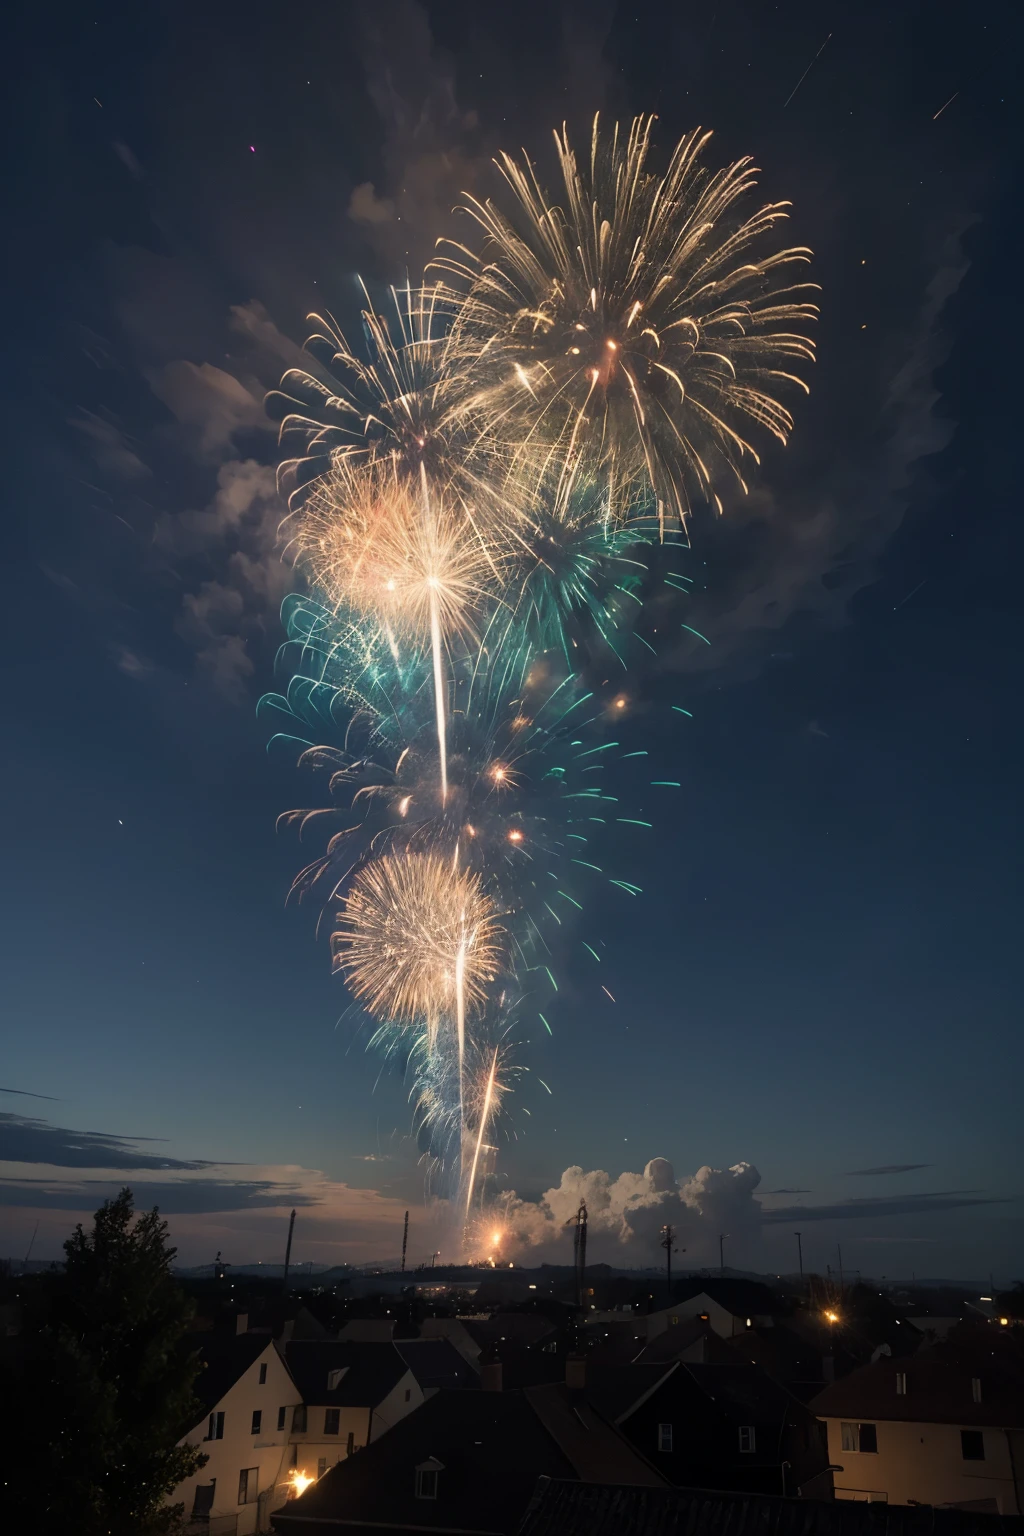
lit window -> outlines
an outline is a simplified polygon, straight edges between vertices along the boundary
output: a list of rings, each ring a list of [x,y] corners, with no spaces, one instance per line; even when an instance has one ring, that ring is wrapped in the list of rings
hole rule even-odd
[[[670,1453],[673,1451],[673,1423],[659,1423],[657,1427],[658,1443],[658,1448],[659,1452]]]
[[[252,1412],[251,1427],[251,1435],[257,1436],[261,1433],[262,1417],[262,1410],[256,1410]]]
[[[907,1395],[907,1377],[905,1372],[896,1372],[896,1391],[897,1395]]]
[[[259,1368],[259,1384],[261,1385],[266,1384],[267,1378],[267,1363],[262,1363]]]
[[[972,1378],[972,1400],[976,1403],[982,1402],[981,1378]]]
[[[985,1453],[983,1432],[979,1430],[960,1430],[961,1439],[962,1460],[985,1461]]]
[[[324,1430],[325,1435],[338,1435],[340,1431],[340,1409],[334,1408],[325,1409]]]
[[[756,1435],[754,1426],[740,1426],[738,1430],[739,1452],[746,1454],[754,1453],[756,1449]]]
[[[238,1504],[243,1505],[257,1502],[258,1492],[258,1468],[254,1467],[241,1470],[239,1474],[238,1499]]]
[[[859,1424],[842,1422],[841,1427],[841,1442],[843,1451],[850,1452],[877,1453],[877,1433],[875,1424]]]

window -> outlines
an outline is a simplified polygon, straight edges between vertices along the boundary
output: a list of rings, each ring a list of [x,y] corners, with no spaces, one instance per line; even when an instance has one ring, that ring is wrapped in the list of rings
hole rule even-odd
[[[340,1409],[334,1408],[325,1409],[324,1428],[324,1433],[328,1435],[337,1435],[340,1430]]]
[[[286,1418],[287,1410],[285,1406],[278,1408],[277,1425],[277,1431],[284,1431],[286,1426]]]
[[[659,1423],[657,1427],[658,1452],[669,1453],[673,1452],[673,1423]]]
[[[346,1455],[351,1456],[354,1451],[354,1432],[348,1432],[347,1440]]]
[[[972,1378],[972,1400],[976,1403],[982,1402],[981,1378]]]
[[[877,1453],[877,1439],[876,1426],[872,1424],[859,1424],[842,1422],[841,1427],[841,1443],[843,1452],[854,1452]]]
[[[982,1430],[961,1430],[960,1434],[961,1442],[962,1458],[966,1460],[981,1461],[985,1460],[984,1439]]]
[[[325,1457],[318,1458],[317,1471],[317,1478],[319,1479],[324,1476],[327,1468],[327,1458]]]
[[[223,1439],[224,1433],[224,1429],[225,1413],[223,1411],[210,1413],[206,1440],[216,1440]]]
[[[756,1435],[754,1426],[739,1426],[738,1433],[739,1452],[744,1453],[754,1453],[756,1449]]]
[[[192,1514],[193,1518],[209,1519],[215,1497],[216,1479],[212,1479],[208,1484],[199,1484],[195,1487]]]
[[[257,1502],[258,1493],[258,1468],[254,1467],[241,1470],[239,1474],[238,1504],[243,1505]]]
[[[261,1385],[266,1384],[267,1378],[267,1363],[262,1363],[259,1368],[259,1384]]]
[[[301,1404],[294,1407],[293,1412],[292,1429],[293,1433],[305,1433],[307,1429],[307,1412],[306,1405]]]
[[[411,1399],[411,1389],[405,1389],[404,1398],[405,1402],[409,1402]]]
[[[678,1325],[679,1321],[678,1315],[672,1315],[671,1318],[671,1324],[674,1326]]]
[[[415,1473],[415,1498],[420,1499],[436,1499],[438,1495],[438,1469],[430,1467],[418,1467]]]
[[[907,1395],[907,1378],[905,1372],[901,1371],[896,1373],[896,1391],[897,1395]]]
[[[262,1410],[256,1410],[252,1412],[251,1429],[251,1434],[256,1437],[261,1433],[262,1417]]]

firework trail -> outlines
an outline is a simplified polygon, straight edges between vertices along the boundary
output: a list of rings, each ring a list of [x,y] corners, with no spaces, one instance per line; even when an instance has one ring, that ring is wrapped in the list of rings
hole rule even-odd
[[[748,158],[714,171],[703,163],[710,135],[695,130],[676,146],[662,175],[648,166],[653,117],[639,117],[624,131],[594,123],[589,159],[579,160],[565,131],[555,136],[561,184],[550,197],[530,160],[501,156],[502,195],[466,205],[481,237],[478,249],[449,242],[436,264],[442,280],[392,292],[393,320],[368,303],[362,314],[368,357],[356,353],[331,317],[313,316],[309,370],[291,369],[267,402],[281,429],[285,548],[307,585],[284,602],[283,691],[260,700],[274,747],[326,778],[330,801],[280,817],[304,839],[326,830],[327,844],[294,878],[292,895],[314,900],[331,923],[332,962],[374,1027],[369,1045],[407,1074],[417,1136],[468,1237],[502,1231],[486,1204],[495,1129],[514,1078],[524,1018],[557,989],[551,947],[586,907],[585,882],[609,882],[628,897],[640,888],[596,863],[592,843],[611,827],[650,828],[606,786],[606,768],[642,787],[647,755],[610,738],[626,699],[604,681],[653,648],[636,627],[653,581],[683,604],[689,578],[671,562],[686,555],[686,519],[698,503],[723,508],[722,485],[745,486],[757,434],[785,443],[794,424],[783,395],[808,388],[799,368],[812,360],[813,285],[793,276],[810,252],[774,241],[787,204],[743,210],[756,181]]]

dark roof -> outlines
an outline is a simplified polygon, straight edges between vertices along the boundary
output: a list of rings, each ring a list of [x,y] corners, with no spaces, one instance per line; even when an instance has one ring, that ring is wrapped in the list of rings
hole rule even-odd
[[[534,1345],[555,1335],[558,1327],[548,1317],[535,1313],[497,1313],[489,1319],[463,1319],[466,1331],[483,1350],[503,1342],[523,1346]]]
[[[644,1486],[661,1486],[664,1480],[646,1460],[592,1405],[587,1394],[570,1390],[562,1383],[525,1389],[524,1395],[563,1453],[567,1456],[579,1478],[586,1482],[600,1482],[610,1478],[626,1484]]]
[[[826,1387],[809,1405],[818,1416],[848,1419],[940,1423],[973,1426],[1024,1427],[1024,1348],[1014,1339],[994,1330],[984,1332],[979,1339],[951,1340],[922,1350],[908,1360],[881,1359]],[[906,1376],[906,1393],[897,1393],[897,1372]],[[980,1381],[981,1402],[974,1402],[973,1380]]]
[[[858,1503],[849,1500],[819,1501],[687,1489],[599,1486],[541,1478],[517,1536],[1024,1536],[1024,1519],[918,1506]]]
[[[729,1344],[716,1333],[709,1323],[700,1317],[682,1319],[678,1324],[671,1325],[642,1346],[636,1358],[639,1363],[666,1362],[678,1359],[683,1351],[691,1348],[700,1339],[704,1339],[704,1358],[731,1360],[733,1356]],[[745,1331],[738,1338],[747,1336]]]
[[[586,1369],[586,1396],[591,1405],[610,1423],[618,1423],[626,1417],[670,1375],[676,1367],[676,1362],[619,1365],[588,1361]]]
[[[703,1293],[735,1316],[770,1315],[785,1310],[784,1304],[767,1286],[759,1282],[725,1277],[713,1278],[694,1277],[675,1285],[674,1290],[676,1302],[686,1301]]]
[[[447,1338],[398,1340],[395,1347],[412,1371],[421,1389],[442,1388],[479,1388],[480,1376]]]
[[[679,1369],[687,1374],[728,1420],[736,1424],[766,1423],[782,1423],[788,1418],[806,1420],[808,1411],[802,1403],[758,1366],[744,1362],[707,1364],[680,1362]]]
[[[202,1365],[194,1384],[193,1391],[200,1404],[200,1411],[192,1417],[191,1427],[204,1415],[209,1413],[244,1373],[272,1343],[270,1335],[265,1333],[245,1333],[237,1335],[233,1333],[216,1331],[190,1334],[185,1341],[188,1350],[198,1352]]]
[[[306,1405],[334,1407],[376,1407],[407,1373],[409,1366],[392,1343],[293,1341],[285,1347],[285,1360]],[[329,1372],[342,1369],[345,1373],[336,1387],[328,1389]]]
[[[540,1474],[571,1479],[575,1469],[520,1392],[441,1391],[357,1454],[339,1463],[303,1495],[270,1518],[277,1532],[309,1536],[323,1520],[325,1529],[347,1525],[510,1533],[517,1527]],[[442,1464],[436,1501],[415,1498],[415,1469],[432,1457]]]

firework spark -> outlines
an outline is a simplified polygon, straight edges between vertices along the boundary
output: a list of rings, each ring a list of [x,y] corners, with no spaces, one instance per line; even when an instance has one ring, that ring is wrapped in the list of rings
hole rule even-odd
[[[793,368],[814,358],[807,327],[818,311],[805,298],[812,284],[788,281],[789,269],[810,259],[807,248],[764,249],[789,205],[768,204],[742,219],[737,208],[753,189],[757,171],[748,157],[710,173],[700,159],[711,135],[697,130],[680,140],[662,177],[647,168],[653,117],[637,117],[626,135],[603,135],[595,117],[589,162],[580,163],[565,131],[555,137],[563,185],[554,199],[543,189],[532,162],[503,155],[497,163],[508,187],[504,202],[469,200],[465,208],[484,233],[480,251],[454,245],[437,263],[463,292],[453,325],[452,346],[467,374],[479,382],[471,407],[523,459],[556,445],[565,461],[582,451],[605,479],[612,511],[622,517],[642,499],[653,497],[663,527],[667,509],[684,524],[694,502],[714,500],[721,510],[718,483],[727,470],[745,491],[743,460],[759,461],[747,431],[761,428],[785,444],[793,421],[778,392],[808,387]]]

